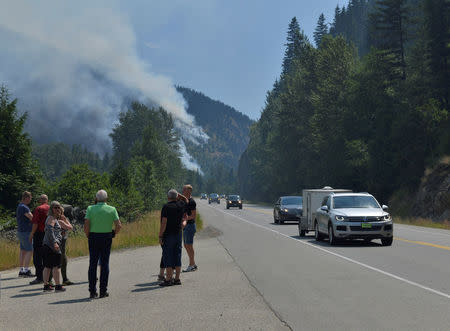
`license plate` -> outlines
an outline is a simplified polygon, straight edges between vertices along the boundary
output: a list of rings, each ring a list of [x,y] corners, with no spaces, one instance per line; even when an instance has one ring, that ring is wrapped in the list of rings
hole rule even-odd
[[[361,227],[364,228],[372,228],[372,224],[370,223],[361,223]]]

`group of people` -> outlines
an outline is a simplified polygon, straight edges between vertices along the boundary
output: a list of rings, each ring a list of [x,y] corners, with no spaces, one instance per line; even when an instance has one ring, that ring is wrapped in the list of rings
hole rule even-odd
[[[22,194],[22,198],[17,208],[16,216],[18,225],[17,234],[20,245],[20,249],[19,262],[20,266],[19,277],[37,277],[29,284],[44,284],[44,291],[52,291],[61,292],[66,290],[62,285],[70,285],[74,284],[67,278],[67,259],[65,250],[68,233],[73,228],[69,220],[64,214],[64,209],[58,201],[53,201],[49,206],[47,195],[43,194],[39,197],[39,206],[35,208],[32,213],[29,207],[32,200],[31,193],[26,191]],[[34,276],[29,268],[32,255],[36,273]],[[53,276],[56,286],[50,281]]]
[[[19,260],[20,266],[19,277],[34,277],[29,267],[32,255],[36,271],[36,279],[29,284],[44,284],[43,292],[53,291],[58,292],[66,291],[63,285],[69,285],[73,284],[67,277],[67,259],[65,250],[68,231],[73,229],[69,219],[64,214],[64,209],[58,201],[54,201],[49,205],[47,196],[43,193],[39,198],[39,205],[32,213],[29,207],[32,200],[31,192],[24,192],[17,208],[18,235],[20,246],[20,255]],[[180,285],[182,245],[182,240],[189,258],[189,266],[182,272],[191,272],[197,270],[193,242],[196,231],[196,204],[192,196],[192,185],[185,185],[181,194],[172,188],[167,194],[168,202],[162,207],[159,239],[162,249],[162,255],[158,279],[161,286]],[[109,262],[112,240],[120,231],[122,226],[116,208],[107,204],[108,195],[105,190],[99,190],[96,194],[95,203],[87,208],[84,224],[84,231],[88,239],[89,249],[89,267],[88,274],[90,298],[101,298],[108,297]],[[97,291],[97,266],[100,266],[99,295]],[[51,280],[52,276],[56,285],[54,286]]]

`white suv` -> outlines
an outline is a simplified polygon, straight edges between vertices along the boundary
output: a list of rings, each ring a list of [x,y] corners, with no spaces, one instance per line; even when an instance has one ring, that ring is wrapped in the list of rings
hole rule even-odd
[[[328,236],[330,244],[333,245],[342,239],[364,239],[367,243],[374,239],[381,239],[382,245],[387,246],[392,245],[393,239],[393,222],[390,214],[386,211],[388,207],[384,205],[380,206],[376,199],[371,195],[367,193],[332,193],[323,199],[322,205],[316,212],[314,223],[315,233],[315,237],[317,241],[321,240],[324,236]]]

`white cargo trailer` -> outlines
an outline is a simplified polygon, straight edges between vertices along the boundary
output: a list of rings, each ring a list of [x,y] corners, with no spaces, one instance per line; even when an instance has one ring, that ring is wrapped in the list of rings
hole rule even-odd
[[[321,207],[323,199],[331,193],[347,193],[353,191],[346,189],[334,189],[331,187],[327,186],[321,189],[305,189],[302,194],[303,198],[303,208],[301,220],[298,224],[299,236],[302,237],[309,231],[314,231],[314,226],[315,216],[317,209]]]

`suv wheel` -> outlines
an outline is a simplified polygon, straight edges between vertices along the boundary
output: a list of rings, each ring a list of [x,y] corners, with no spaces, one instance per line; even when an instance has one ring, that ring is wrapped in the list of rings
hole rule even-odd
[[[389,237],[387,238],[382,238],[381,241],[383,246],[391,246],[393,241],[393,237]]]
[[[334,235],[334,233],[333,229],[332,224],[329,224],[328,227],[328,233],[329,241],[330,245],[336,245],[338,240],[337,239]]]
[[[317,221],[316,223],[315,221],[315,240],[317,241],[321,241],[323,239],[323,235],[319,232],[318,225]]]
[[[274,223],[277,224],[278,224],[278,220],[276,218],[274,214],[273,220],[274,218]]]

